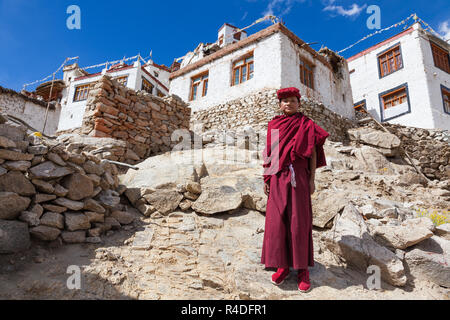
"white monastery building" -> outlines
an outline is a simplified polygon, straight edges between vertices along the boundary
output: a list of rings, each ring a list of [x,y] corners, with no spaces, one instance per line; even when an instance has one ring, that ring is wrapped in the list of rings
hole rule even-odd
[[[422,28],[418,21],[404,31],[381,42],[347,59],[350,72],[351,85],[356,109],[363,108],[369,112],[381,122],[386,122],[428,129],[450,129],[450,72],[449,53],[450,45]]]
[[[170,74],[169,94],[175,94],[189,104],[193,112],[206,109],[266,89],[276,89],[293,86],[299,88],[303,97],[322,103],[329,109],[350,119],[354,119],[354,113],[350,79],[347,63],[343,58],[340,66],[333,66],[325,56],[315,50],[289,30],[281,23],[277,23],[249,36],[244,32],[226,22],[218,31],[218,37],[215,43],[205,45],[201,43],[194,52],[190,52],[184,57],[179,69]]]
[[[83,117],[85,110],[88,94],[94,83],[104,75],[108,75],[126,87],[137,91],[142,90],[154,95],[162,97],[168,95],[170,69],[163,65],[158,65],[151,61],[144,65],[138,60],[132,64],[120,63],[104,69],[101,72],[90,74],[78,67],[76,63],[65,67],[64,70],[63,80],[66,87],[62,90],[61,109],[58,126],[58,131],[73,129],[81,126]]]

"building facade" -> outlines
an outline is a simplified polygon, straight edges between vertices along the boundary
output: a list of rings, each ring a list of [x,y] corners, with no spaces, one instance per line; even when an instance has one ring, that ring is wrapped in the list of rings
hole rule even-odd
[[[226,24],[219,29],[218,38],[215,44],[208,47],[216,49],[203,54],[201,58],[193,60],[189,63],[184,62],[193,55],[186,56],[182,63],[180,69],[171,73],[169,94],[174,94],[189,103],[193,112],[204,110],[235,99],[239,99],[265,89],[276,89],[293,86],[299,88],[303,97],[319,102],[331,110],[350,119],[354,118],[352,94],[347,62],[335,55],[332,62],[327,55],[316,51],[279,22],[269,27],[249,36],[238,31],[233,26]],[[233,37],[234,33],[240,33],[238,38]],[[340,60],[334,64],[335,59]]]
[[[416,23],[402,32],[371,47],[347,59],[353,95],[354,105],[356,109],[364,108],[379,121],[427,129],[450,129],[450,72],[449,53],[450,45],[422,28],[420,23]]]
[[[105,69],[98,73],[90,74],[80,68],[75,64],[67,66],[63,69],[64,73],[63,80],[67,86],[62,90],[61,111],[58,126],[58,131],[63,131],[81,127],[86,106],[86,101],[93,84],[97,82],[103,75],[107,75],[120,83],[126,87],[137,91],[142,90],[159,97],[163,97],[168,95],[168,91],[170,68],[150,62],[143,66],[139,60],[131,64],[117,64]]]

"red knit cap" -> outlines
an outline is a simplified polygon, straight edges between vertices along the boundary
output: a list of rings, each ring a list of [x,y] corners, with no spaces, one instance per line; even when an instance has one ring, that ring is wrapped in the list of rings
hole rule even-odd
[[[301,99],[301,95],[298,89],[294,87],[290,87],[288,88],[283,88],[277,91],[277,95],[278,99],[282,99],[294,96],[298,97],[299,101]]]

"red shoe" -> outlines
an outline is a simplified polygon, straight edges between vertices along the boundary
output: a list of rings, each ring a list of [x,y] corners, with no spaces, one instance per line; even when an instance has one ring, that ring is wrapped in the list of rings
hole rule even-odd
[[[290,273],[290,272],[289,268],[278,268],[276,274],[275,272],[272,276],[271,282],[276,285],[281,285]]]
[[[311,286],[309,278],[309,273],[308,269],[302,269],[298,271],[298,281],[297,279],[298,286],[298,290],[302,292],[308,292],[311,288]]]

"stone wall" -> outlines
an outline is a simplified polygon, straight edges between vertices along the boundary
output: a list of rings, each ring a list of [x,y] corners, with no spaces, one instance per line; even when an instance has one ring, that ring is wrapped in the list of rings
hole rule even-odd
[[[28,97],[13,90],[7,89],[0,86],[0,112],[16,117],[24,121],[38,131],[42,131],[45,120],[45,116],[47,107],[47,103],[43,101]],[[50,136],[55,135],[57,128],[60,111],[60,107],[53,104],[50,104],[47,117],[47,121],[45,130],[43,133]]]
[[[211,107],[205,110],[201,110],[193,113],[191,121],[191,129],[199,135],[201,129],[205,132],[209,130],[236,130],[250,126],[257,132],[261,132],[267,129],[267,123],[275,116],[281,114],[279,107],[279,103],[276,94],[277,89],[265,89],[247,97],[230,101],[226,103]],[[331,134],[329,140],[343,142],[348,140],[347,130],[358,125],[356,123],[330,110],[320,103],[302,97],[301,101],[301,105],[299,110]]]
[[[5,118],[0,115],[0,253],[9,253],[27,249],[30,244],[30,236],[43,241],[56,241],[62,243],[100,242],[102,234],[132,222],[135,218],[121,202],[120,196],[127,188],[119,183],[117,166],[90,153],[67,152],[64,145],[52,140],[42,139],[32,135],[28,135],[25,127],[9,122],[5,122]]]
[[[431,179],[443,180],[450,178],[450,131],[437,129],[425,129],[400,125],[396,124],[383,123],[383,126],[387,128],[389,132],[397,136],[400,140],[403,147],[414,162],[424,174],[426,176]],[[370,127],[377,130],[383,130],[380,126],[373,121],[360,125]]]
[[[191,110],[183,101],[175,96],[160,98],[141,91],[137,92],[122,85],[105,75],[94,85],[94,89],[89,93],[81,127],[73,130],[58,132],[58,136],[65,133],[76,133],[92,137],[113,138],[127,142],[127,148],[133,151],[141,160],[153,155],[171,150],[176,143],[171,141],[171,134],[178,129],[188,129]]]

